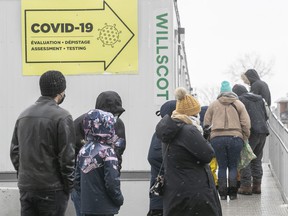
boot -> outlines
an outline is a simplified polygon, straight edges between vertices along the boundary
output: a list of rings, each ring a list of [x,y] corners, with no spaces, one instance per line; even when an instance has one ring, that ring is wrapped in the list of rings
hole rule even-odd
[[[253,179],[252,189],[252,193],[257,194],[261,194],[261,180],[255,180]]]
[[[237,184],[237,179],[229,179],[229,187],[228,192],[230,200],[234,200],[237,199],[237,193],[238,189]]]
[[[238,190],[238,194],[248,195],[252,195],[252,190],[251,186],[247,186],[241,185],[239,189]]]
[[[220,197],[221,200],[227,200],[227,191],[228,193],[227,186],[227,179],[218,179],[218,190]]]
[[[236,187],[229,187],[229,196],[230,200],[234,200],[237,199],[237,192],[238,188]]]
[[[241,182],[237,180],[237,188],[239,189],[241,185]]]
[[[239,170],[237,173],[237,188],[239,189],[241,184],[240,179],[241,181],[241,175]]]

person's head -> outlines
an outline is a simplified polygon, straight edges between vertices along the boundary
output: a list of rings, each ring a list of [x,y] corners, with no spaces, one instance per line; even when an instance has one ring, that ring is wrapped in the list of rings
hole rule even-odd
[[[95,109],[99,109],[103,110],[107,112],[111,112],[114,116],[120,117],[120,116],[125,110],[122,106],[122,102],[121,98],[117,92],[113,91],[105,91],[101,93],[100,93],[97,98],[96,100]]]
[[[200,123],[202,127],[203,125],[204,117],[208,108],[208,106],[201,106],[200,117]]]
[[[232,90],[229,82],[227,81],[223,81],[221,84],[220,92],[223,93],[228,92],[232,92]]]
[[[166,115],[167,115],[171,116],[173,111],[176,109],[176,100],[169,100],[171,101],[166,101],[161,107],[159,111],[156,112],[156,115],[159,116],[159,114],[162,118]]]
[[[244,83],[248,85],[250,85],[250,81],[249,80],[245,74],[244,72],[242,75],[241,73],[241,78]]]
[[[240,84],[235,84],[232,89],[233,92],[239,96],[241,96],[243,94],[248,92],[248,91],[245,86],[244,86]]]
[[[244,83],[249,85],[251,86],[255,81],[260,80],[260,77],[258,73],[255,69],[248,69],[245,73],[241,75],[241,77]]]
[[[65,77],[64,76],[61,72],[55,70],[51,70],[42,74],[40,78],[39,83],[41,94],[43,96],[47,96],[53,98],[59,104],[61,104],[63,101],[65,97],[66,81]]]
[[[197,116],[201,110],[201,107],[197,99],[195,98],[187,92],[185,88],[181,87],[180,87],[175,90],[175,98],[177,99],[176,106],[176,112],[184,115],[191,116]]]
[[[114,123],[115,125],[116,120],[113,114],[109,112],[106,112],[102,110],[98,109],[92,109],[85,114],[83,120],[83,127],[86,139],[91,139],[96,140],[100,142],[107,143],[111,143],[115,134]]]

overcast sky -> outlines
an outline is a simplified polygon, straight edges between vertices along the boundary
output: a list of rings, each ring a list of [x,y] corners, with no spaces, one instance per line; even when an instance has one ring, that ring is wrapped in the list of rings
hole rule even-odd
[[[288,0],[192,0],[178,0],[178,4],[180,16],[181,24],[185,29],[185,42],[188,64],[192,86],[199,87],[210,85],[213,86],[219,86],[222,81],[228,79],[224,72],[228,71],[230,65],[234,63],[240,58],[247,54],[251,54],[258,55],[263,61],[267,62],[274,61],[273,71],[273,75],[269,80],[265,80],[269,85],[272,95],[272,102],[288,94]]]

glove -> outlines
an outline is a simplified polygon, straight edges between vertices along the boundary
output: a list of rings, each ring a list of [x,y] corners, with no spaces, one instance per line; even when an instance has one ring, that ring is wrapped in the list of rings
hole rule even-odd
[[[211,128],[213,126],[205,125],[203,129],[203,137],[207,140],[211,139],[210,138]]]

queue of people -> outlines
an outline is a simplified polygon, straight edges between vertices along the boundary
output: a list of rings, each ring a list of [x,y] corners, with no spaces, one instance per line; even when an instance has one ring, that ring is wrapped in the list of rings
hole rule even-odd
[[[158,174],[164,175],[163,196],[159,196],[150,193],[150,202],[147,216],[176,216],[180,215],[221,216],[222,212],[220,200],[237,199],[237,193],[245,195],[260,194],[263,171],[261,161],[266,138],[269,134],[266,121],[268,119],[265,106],[271,106],[271,95],[267,84],[261,80],[258,74],[253,68],[242,74],[243,81],[251,86],[250,93],[244,85],[236,84],[232,89],[228,81],[222,81],[219,96],[207,107],[201,106],[197,99],[187,92],[185,88],[180,87],[175,90],[175,100],[165,102],[156,114],[161,116],[151,140],[148,156],[148,161],[151,166],[150,186],[154,185]],[[61,72],[51,70],[41,75],[39,82],[41,95],[35,103],[23,111],[17,119],[12,137],[10,152],[10,158],[17,173],[20,195],[21,215],[64,216],[70,196],[74,204],[77,216],[112,216],[118,213],[124,202],[120,184],[122,157],[126,147],[125,125],[119,117],[125,110],[122,106],[121,97],[115,91],[104,91],[97,97],[95,107],[74,120],[69,112],[59,106],[65,100],[66,79]],[[250,164],[238,173],[237,166],[244,142],[249,143],[257,158],[252,160]],[[237,177],[240,173],[240,189],[237,185]],[[215,173],[218,163],[218,174]]]
[[[176,89],[177,106],[174,111],[170,111],[165,117],[162,111],[161,119],[156,127],[156,131],[153,135],[148,157],[151,167],[151,176],[150,187],[155,181],[155,177],[161,164],[164,163],[165,167],[162,173],[164,177],[163,196],[158,198],[150,194],[150,209],[147,216],[205,215],[221,215],[221,205],[218,205],[218,196],[213,196],[210,191],[210,198],[205,197],[209,192],[207,184],[204,188],[201,174],[204,170],[214,177],[214,182],[210,179],[205,181],[217,189],[221,200],[233,200],[237,199],[237,194],[247,195],[256,194],[261,194],[261,184],[263,173],[261,161],[266,138],[269,134],[267,123],[268,119],[265,106],[271,106],[271,97],[268,84],[261,80],[255,69],[248,69],[241,77],[246,85],[250,85],[250,93],[244,85],[237,84],[231,87],[229,81],[222,81],[220,91],[215,101],[207,106],[202,106],[200,110],[193,95],[179,96],[180,89]],[[257,157],[246,167],[239,171],[237,165],[240,159],[240,155],[244,142],[248,142]],[[199,140],[202,132],[203,137],[211,144],[213,153],[203,150],[206,144]],[[199,118],[203,130],[199,130],[198,125],[194,118]],[[206,205],[201,205],[201,198],[207,199]],[[204,155],[198,152],[201,148]],[[217,163],[219,172],[216,174]],[[194,144],[199,144],[195,150]],[[164,103],[161,108],[168,106]],[[160,155],[161,148],[165,149]],[[205,194],[200,198],[199,193]],[[198,169],[194,168],[196,162]],[[197,182],[194,177],[198,175]],[[154,159],[150,160],[153,153]],[[211,169],[206,169],[209,164]],[[157,206],[155,211],[153,206]]]

